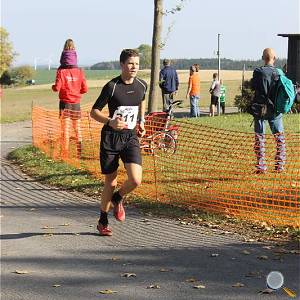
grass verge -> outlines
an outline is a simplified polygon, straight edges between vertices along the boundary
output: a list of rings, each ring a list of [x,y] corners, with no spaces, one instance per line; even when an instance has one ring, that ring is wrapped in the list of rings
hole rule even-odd
[[[288,227],[272,227],[264,222],[251,222],[228,216],[209,213],[193,209],[189,209],[183,206],[176,206],[146,199],[131,195],[128,199],[128,204],[139,209],[147,216],[157,216],[177,219],[182,225],[187,226],[194,224],[204,226],[214,230],[222,234],[230,234],[235,233],[244,236],[245,240],[262,241],[294,241],[300,239],[300,230]],[[32,146],[24,146],[13,151],[8,155],[8,159],[19,166],[27,174],[33,177],[41,183],[55,186],[67,190],[71,190],[81,192],[89,196],[97,196],[102,192],[103,183],[94,177],[84,169],[77,169],[61,161],[55,161],[49,158],[38,149]]]

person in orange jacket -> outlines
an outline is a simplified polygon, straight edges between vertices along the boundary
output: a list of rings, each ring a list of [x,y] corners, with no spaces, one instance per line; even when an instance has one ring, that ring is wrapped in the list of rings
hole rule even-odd
[[[84,71],[77,66],[77,56],[74,43],[72,39],[67,39],[64,45],[60,60],[61,64],[57,71],[55,83],[52,87],[52,91],[59,92],[59,116],[61,120],[61,125],[62,133],[61,137],[62,143],[62,148],[61,155],[63,159],[68,158],[69,154],[69,149],[70,129],[71,123],[75,132],[77,149],[77,157],[80,158],[82,149],[82,138],[80,124],[81,114],[80,103],[82,95],[88,91]]]

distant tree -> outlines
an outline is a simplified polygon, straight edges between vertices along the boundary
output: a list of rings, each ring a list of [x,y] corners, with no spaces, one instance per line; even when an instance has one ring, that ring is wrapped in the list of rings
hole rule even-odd
[[[35,73],[34,69],[30,66],[25,66],[22,66],[14,68],[11,71],[11,77],[12,81],[16,84],[23,84],[28,80],[32,79]]]
[[[0,41],[1,45],[1,51],[0,70],[0,76],[2,75],[4,71],[8,70],[12,63],[14,58],[17,54],[13,51],[13,47],[11,42],[9,41],[8,37],[9,35],[7,31],[2,27],[0,27],[0,31],[1,37]]]
[[[12,84],[11,74],[10,74],[9,70],[5,70],[2,74],[0,78],[0,84],[6,86],[8,86]]]
[[[251,80],[245,80],[244,83],[241,95],[236,95],[234,101],[234,105],[238,108],[240,112],[248,112],[254,95],[254,92],[251,87]]]
[[[95,64],[90,67],[91,70],[116,70],[120,69],[120,66],[119,61],[110,61],[108,62],[100,62]]]
[[[143,69],[147,69],[151,68],[151,57],[152,47],[149,45],[145,44],[141,44],[137,49],[139,51],[140,55],[140,68]]]

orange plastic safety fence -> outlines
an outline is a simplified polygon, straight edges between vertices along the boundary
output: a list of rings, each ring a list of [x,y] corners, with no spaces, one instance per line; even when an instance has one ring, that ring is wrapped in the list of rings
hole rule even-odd
[[[172,204],[226,214],[254,220],[261,220],[276,225],[287,225],[299,227],[300,223],[299,205],[300,183],[300,134],[286,134],[283,141],[271,135],[266,135],[259,152],[254,134],[219,129],[198,125],[193,125],[186,121],[176,120],[169,121],[163,113],[154,113],[146,117],[146,135],[141,141],[141,147],[143,155],[143,184],[137,189],[136,193],[144,197]],[[33,144],[55,159],[63,159],[74,166],[84,168],[101,178],[99,163],[99,144],[100,132],[102,125],[91,119],[88,111],[82,112],[80,122],[80,134],[76,133],[76,119],[71,114],[68,123],[58,117],[58,113],[45,110],[39,107],[34,107],[32,112],[33,124]],[[263,166],[268,172],[255,174],[256,166],[262,152],[266,158]],[[283,145],[287,151],[283,160],[277,153]],[[278,167],[281,159],[284,164],[284,172],[275,172],[275,166]],[[125,180],[126,174],[122,165],[119,172],[121,178],[120,183]],[[69,129],[69,144],[65,145],[65,128]]]

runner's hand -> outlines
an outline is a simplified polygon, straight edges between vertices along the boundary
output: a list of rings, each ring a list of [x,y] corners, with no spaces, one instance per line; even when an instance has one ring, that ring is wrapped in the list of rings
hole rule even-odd
[[[140,123],[139,126],[138,131],[138,135],[139,137],[143,137],[145,135],[146,131],[144,125],[144,123]]]
[[[121,130],[127,128],[127,125],[125,121],[122,117],[118,117],[114,119],[113,119],[109,122],[109,126],[111,127],[115,130]]]

